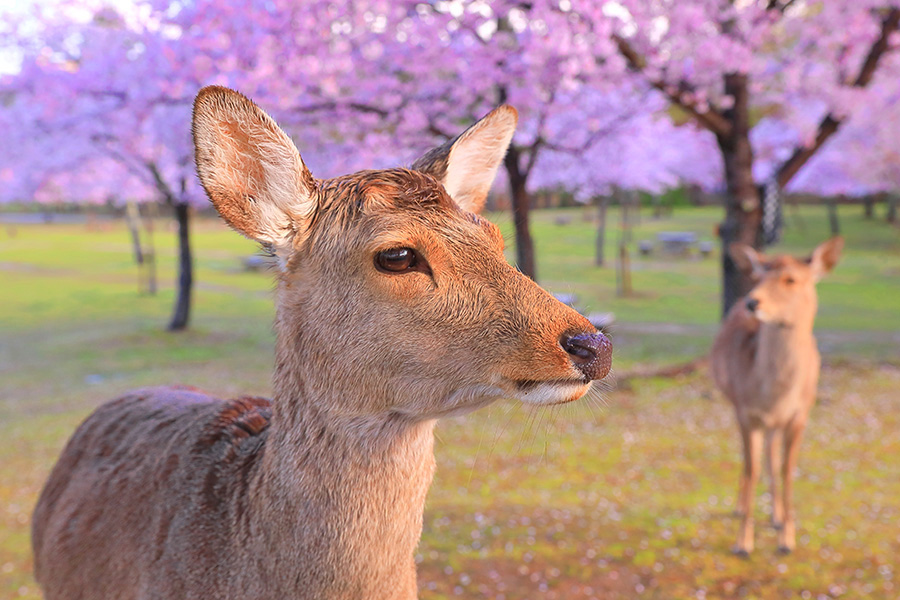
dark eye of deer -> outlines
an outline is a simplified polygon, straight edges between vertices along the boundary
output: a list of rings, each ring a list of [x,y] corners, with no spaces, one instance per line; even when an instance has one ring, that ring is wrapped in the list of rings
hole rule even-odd
[[[409,248],[395,248],[379,252],[375,257],[375,264],[378,269],[386,272],[395,273],[401,273],[417,269],[419,260],[418,256],[414,250]]]
[[[785,278],[785,283],[789,285],[790,285],[795,283],[795,279],[792,277],[789,276]]]

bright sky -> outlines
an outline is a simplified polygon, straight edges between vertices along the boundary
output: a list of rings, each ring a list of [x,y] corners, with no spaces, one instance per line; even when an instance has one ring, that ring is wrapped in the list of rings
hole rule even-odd
[[[68,17],[75,19],[82,18],[88,20],[94,11],[104,5],[111,5],[122,10],[123,14],[129,12],[127,8],[135,8],[140,0],[79,0],[74,2],[70,0],[0,0],[0,32],[9,17],[20,17],[33,12],[35,8],[40,7],[46,10],[57,6],[66,5]],[[15,48],[6,48],[0,47],[0,75],[17,72],[20,67],[20,57]]]

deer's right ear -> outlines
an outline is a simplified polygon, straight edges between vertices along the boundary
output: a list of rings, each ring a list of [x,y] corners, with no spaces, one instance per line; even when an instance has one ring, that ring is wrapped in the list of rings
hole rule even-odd
[[[742,243],[732,243],[729,247],[729,254],[734,262],[741,271],[749,275],[757,278],[761,276],[764,270],[763,261],[762,256],[754,249],[750,246]]]
[[[317,206],[316,183],[291,140],[268,115],[242,94],[223,87],[210,86],[202,89],[195,100],[192,126],[197,170],[201,183],[218,212],[229,225],[246,236],[259,242],[284,258],[304,234]]]
[[[509,105],[502,105],[481,119],[456,138],[428,152],[412,165],[413,169],[430,174],[441,181],[449,195],[460,208],[475,213],[479,212],[483,206],[500,164],[503,160],[516,128],[518,117],[517,111]]]

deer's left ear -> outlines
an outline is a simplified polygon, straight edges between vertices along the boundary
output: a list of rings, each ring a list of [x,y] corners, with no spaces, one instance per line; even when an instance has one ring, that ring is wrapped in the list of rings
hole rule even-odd
[[[832,270],[839,260],[844,244],[844,239],[840,236],[836,236],[820,244],[813,252],[809,261],[814,277],[816,281],[820,280],[823,276]]]
[[[293,247],[305,234],[317,208],[317,185],[292,141],[264,111],[240,93],[223,87],[207,86],[199,92],[194,104],[193,133],[197,170],[200,181],[218,212],[229,225],[247,237],[259,242],[283,258],[290,254]]]
[[[495,109],[453,140],[428,152],[412,165],[413,169],[430,174],[441,181],[449,195],[462,209],[477,213],[482,208],[499,166],[505,155],[516,128],[518,116],[517,111],[508,104]]]

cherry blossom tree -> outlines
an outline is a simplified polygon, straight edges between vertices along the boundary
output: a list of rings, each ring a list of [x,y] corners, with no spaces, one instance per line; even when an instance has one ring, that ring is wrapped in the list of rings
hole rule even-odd
[[[366,158],[367,166],[389,164],[399,157],[408,164],[420,152],[455,135],[499,103],[508,102],[519,110],[520,127],[504,163],[512,201],[516,238],[517,267],[530,276],[536,276],[533,245],[529,229],[529,206],[541,154],[569,155],[577,164],[585,152],[616,135],[628,135],[630,119],[645,114],[648,85],[601,86],[598,66],[590,40],[600,35],[558,8],[556,1],[521,2],[435,2],[374,0],[343,4],[320,2],[300,4],[286,0],[272,0],[270,13],[259,21],[253,44],[241,44],[241,63],[254,66],[256,81],[247,81],[251,95],[273,98],[279,120],[297,133],[316,129],[330,141],[330,154],[347,156],[344,165],[358,166],[355,159]],[[231,7],[211,1],[196,6],[199,14],[226,24]],[[240,21],[219,30],[229,38],[242,37]],[[331,133],[321,132],[323,122],[331,127]]]
[[[640,0],[604,3],[564,0],[533,0],[529,2],[358,2],[347,8],[329,3],[313,9],[275,0],[274,17],[263,36],[266,53],[245,61],[269,65],[282,89],[286,112],[307,125],[323,121],[370,125],[336,135],[362,147],[420,148],[445,138],[499,102],[508,101],[521,111],[520,130],[504,163],[513,202],[518,265],[524,272],[535,275],[528,223],[529,191],[542,179],[541,155],[570,153],[572,180],[586,183],[577,166],[587,164],[591,178],[617,169],[615,161],[600,168],[585,160],[592,148],[627,143],[653,145],[658,136],[632,116],[658,114],[661,107],[647,92],[647,87],[710,132],[719,156],[703,162],[720,164],[728,199],[722,233],[723,247],[738,239],[761,246],[762,209],[758,187],[769,179],[784,187],[865,98],[865,91],[890,47],[889,39],[898,26],[898,11],[886,2],[845,0],[825,3],[784,1],[722,3],[705,0],[653,3]],[[765,116],[775,117],[795,132],[793,147],[773,149],[778,162],[769,173],[754,176],[754,126]],[[665,178],[666,167],[649,156],[648,168],[620,169],[618,174],[645,187]],[[729,306],[749,285],[724,252],[724,305]],[[290,33],[310,19],[329,32],[326,45],[297,46]],[[285,65],[309,66],[291,71]]]
[[[788,190],[827,196],[837,195],[855,197],[860,197],[884,194],[895,194],[900,187],[900,141],[895,134],[900,126],[900,92],[890,79],[873,83],[866,105],[849,117],[845,125],[834,137],[834,142],[824,147],[790,183]],[[786,143],[782,140],[768,139],[765,147],[769,154],[777,153]]]
[[[719,228],[723,246],[723,304],[725,312],[753,283],[736,268],[726,250],[733,240],[761,247],[763,210],[759,189],[762,182],[770,179],[783,189],[853,113],[869,102],[866,89],[881,70],[896,81],[896,59],[887,60],[900,22],[900,10],[894,2],[867,0],[838,0],[802,2],[783,0],[645,2],[641,0],[622,0],[604,5],[604,14],[618,23],[614,37],[622,60],[628,68],[661,92],[675,106],[713,134],[722,157],[727,195],[725,220]],[[754,171],[753,129],[763,115],[774,115],[795,133],[792,147],[779,147],[763,180]],[[589,21],[592,8],[589,2],[583,11]]]
[[[0,176],[16,182],[0,191],[5,199],[76,200],[83,202],[153,198],[171,207],[178,224],[179,260],[177,295],[169,330],[185,329],[189,321],[193,275],[188,220],[190,205],[206,201],[195,181],[189,130],[191,100],[205,75],[185,58],[178,35],[138,5],[113,8],[73,2],[56,5],[36,5],[26,19],[30,33],[17,41],[22,61],[19,71],[3,78],[0,89],[8,100],[6,115],[13,135],[19,136],[18,155],[11,155],[0,169]]]

